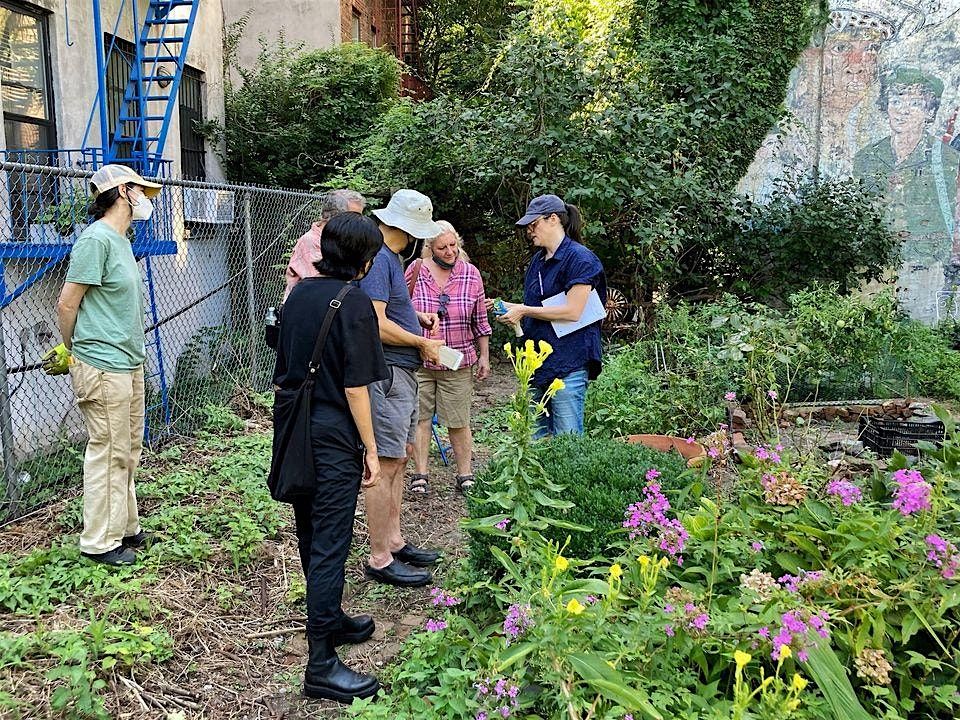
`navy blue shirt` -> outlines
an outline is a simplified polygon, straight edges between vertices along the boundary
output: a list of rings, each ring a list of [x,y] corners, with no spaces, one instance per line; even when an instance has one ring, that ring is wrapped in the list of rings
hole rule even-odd
[[[368,274],[360,280],[359,286],[372,300],[386,303],[385,317],[418,337],[421,333],[421,327],[409,294],[400,257],[384,244],[374,259],[372,266]],[[398,346],[383,344],[383,352],[387,365],[419,370],[422,364],[418,349],[410,346]]]
[[[546,250],[538,250],[528,266],[524,287],[524,305],[541,308],[543,299],[569,291],[574,285],[588,285],[597,291],[602,302],[606,303],[607,295],[606,281],[602,264],[594,253],[569,237],[564,237],[552,258],[545,259]],[[550,322],[526,317],[522,322],[525,339],[543,340],[552,346],[553,352],[534,376],[532,385],[543,388],[557,378],[562,378],[574,372],[587,369],[590,379],[595,379],[601,371],[601,345],[600,320],[562,338],[558,338]]]

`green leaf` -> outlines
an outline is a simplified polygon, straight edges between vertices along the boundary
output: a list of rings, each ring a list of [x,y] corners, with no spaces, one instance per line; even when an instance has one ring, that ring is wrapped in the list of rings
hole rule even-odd
[[[569,509],[575,506],[572,502],[551,498],[538,489],[533,489],[531,494],[540,505],[557,509]]]
[[[558,528],[581,532],[592,532],[593,528],[587,526],[567,521],[544,517],[542,519],[545,524]]]
[[[630,710],[636,711],[653,720],[663,720],[663,717],[649,701],[646,694],[642,691],[622,684],[601,679],[589,681],[587,683],[610,700]]]
[[[808,659],[806,663],[802,663],[808,671],[829,705],[834,720],[876,720],[861,705],[850,682],[846,671],[833,651],[827,643],[819,641],[807,647]]]
[[[498,672],[503,672],[504,670],[532,653],[537,647],[535,643],[528,642],[512,645],[501,655],[500,662],[498,666]]]
[[[522,575],[514,561],[502,550],[496,546],[490,545],[489,551],[501,564],[515,581],[519,584],[523,583]]]

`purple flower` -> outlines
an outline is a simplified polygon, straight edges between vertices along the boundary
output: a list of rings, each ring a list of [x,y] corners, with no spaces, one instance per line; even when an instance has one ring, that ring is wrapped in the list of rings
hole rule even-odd
[[[784,446],[783,445],[778,443],[775,447],[774,449],[778,452],[782,452],[784,450]]]
[[[695,443],[695,437],[693,436],[689,436],[691,437],[686,438],[685,442],[691,445]]]
[[[770,631],[768,627],[764,626],[758,630],[758,634],[765,639],[769,639],[770,635]]]
[[[506,636],[507,644],[521,636],[525,631],[534,625],[533,621],[530,617],[530,605],[513,604],[509,608],[503,624],[503,631]]]
[[[786,574],[778,578],[778,582],[787,590],[792,593],[797,593],[809,586],[822,580],[824,574],[820,571],[806,571],[801,569],[797,576]]]
[[[918,470],[902,469],[893,473],[893,478],[897,485],[894,491],[894,500],[891,506],[905,517],[922,510],[929,510],[931,506],[930,500],[931,486],[924,479]]]
[[[478,711],[475,717],[475,720],[488,720],[488,716],[486,712],[481,710],[482,711]]]
[[[768,397],[772,400],[773,400],[777,399],[778,395],[776,390],[771,389],[767,391],[767,393]]]
[[[510,518],[504,518],[495,524],[496,528],[502,531],[506,530],[510,522]]]
[[[652,468],[647,471],[645,475],[645,478],[649,483],[655,480],[662,475],[661,474],[660,471],[655,468]]]
[[[674,637],[675,633],[674,629],[672,624],[666,624],[664,627],[664,631],[667,637]]]
[[[634,539],[638,537],[649,537],[653,531],[659,533],[655,539],[657,547],[676,559],[678,564],[682,564],[682,551],[689,534],[679,520],[667,517],[666,513],[670,510],[670,503],[662,493],[658,483],[650,481],[643,490],[644,498],[639,502],[630,505],[625,512],[626,519],[622,522],[623,527],[630,529],[629,538]]]
[[[584,599],[586,603],[586,604],[590,605],[594,604],[598,602],[598,598],[595,596],[591,595],[587,595]]]
[[[797,656],[800,662],[807,662],[808,658],[808,652],[804,649],[798,650]]]
[[[829,634],[826,624],[828,616],[823,610],[813,613],[803,610],[795,610],[784,613],[781,617],[781,626],[772,641],[773,649],[770,656],[776,661],[780,659],[782,647],[790,647],[791,651],[796,652],[798,659],[802,662],[807,661],[807,633],[812,628],[816,629],[817,634],[823,638],[828,638]],[[761,631],[761,635],[765,638],[769,637],[769,631],[765,634]]]
[[[855,484],[846,480],[833,480],[828,485],[826,490],[827,494],[838,497],[844,506],[849,506],[858,503],[862,497],[862,490]]]
[[[755,541],[751,543],[751,549],[755,552],[761,552],[764,548],[764,544],[760,541]]]
[[[436,587],[431,589],[431,601],[434,606],[440,606],[451,607],[460,604],[461,600],[460,599],[448,594],[440,588]]]
[[[446,629],[448,626],[447,621],[430,619],[426,621],[425,629],[429,632],[438,632]]]
[[[759,460],[767,460],[771,458],[769,451],[763,446],[758,446],[754,451],[754,456]]]
[[[509,706],[504,706],[499,709],[500,714],[503,718],[507,718],[511,715],[511,711]]]
[[[712,448],[709,448],[708,453],[709,457],[716,459],[720,454],[720,450],[714,447],[710,447]]]
[[[960,566],[960,554],[954,544],[935,534],[930,534],[924,539],[928,548],[927,559],[933,562],[941,571],[941,576],[946,579],[951,579],[955,577]]]
[[[675,611],[675,607],[672,603],[668,603],[664,605],[663,612],[667,614],[671,614]]]
[[[704,630],[709,622],[709,616],[705,613],[701,613],[695,617],[691,623],[691,626],[696,629],[702,631]]]
[[[732,391],[727,391],[724,396],[724,399],[729,402],[736,401],[737,397],[736,393]]]

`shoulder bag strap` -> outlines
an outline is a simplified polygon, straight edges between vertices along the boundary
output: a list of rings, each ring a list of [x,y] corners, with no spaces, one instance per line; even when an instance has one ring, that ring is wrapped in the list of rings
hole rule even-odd
[[[354,288],[347,283],[340,291],[334,300],[331,301],[320,330],[308,369],[309,377],[313,375],[319,367],[324,346],[335,316],[342,304],[342,299]]]
[[[407,282],[408,291],[411,298],[413,297],[416,285],[422,269],[423,261],[422,259],[417,259],[413,265],[414,270],[411,274],[410,278]]]

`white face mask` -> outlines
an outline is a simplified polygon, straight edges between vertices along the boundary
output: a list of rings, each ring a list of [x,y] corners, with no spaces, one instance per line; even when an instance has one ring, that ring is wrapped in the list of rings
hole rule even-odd
[[[131,197],[128,190],[127,202],[130,203],[132,210],[132,220],[148,220],[152,216],[154,208],[150,199],[143,195],[139,195],[136,202],[131,202]]]

